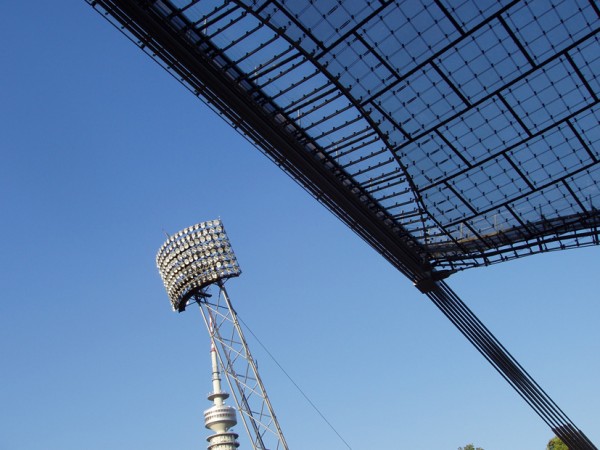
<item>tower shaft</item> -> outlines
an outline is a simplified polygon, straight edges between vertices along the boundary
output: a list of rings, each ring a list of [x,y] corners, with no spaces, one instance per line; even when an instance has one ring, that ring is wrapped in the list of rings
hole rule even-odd
[[[230,406],[224,404],[224,400],[230,395],[221,390],[221,383],[218,367],[217,354],[216,349],[211,336],[211,351],[212,375],[213,391],[207,398],[215,403],[211,408],[207,409],[204,413],[206,427],[215,433],[207,438],[209,443],[208,450],[234,450],[240,445],[237,441],[238,435],[228,430],[236,425],[237,421],[235,409]]]

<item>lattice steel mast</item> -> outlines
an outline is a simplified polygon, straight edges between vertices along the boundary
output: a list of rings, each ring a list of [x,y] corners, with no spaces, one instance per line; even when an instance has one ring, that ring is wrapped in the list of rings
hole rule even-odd
[[[197,302],[200,307],[214,350],[213,354],[226,378],[244,425],[254,449],[265,450],[287,450],[288,447],[236,314],[224,285],[225,281],[230,278],[239,276],[241,272],[220,219],[201,223],[185,229],[170,237],[163,245],[157,255],[157,265],[174,310],[182,312],[190,302]],[[211,286],[217,288],[218,292],[214,296],[208,292]],[[210,397],[219,398],[222,394],[217,393]]]

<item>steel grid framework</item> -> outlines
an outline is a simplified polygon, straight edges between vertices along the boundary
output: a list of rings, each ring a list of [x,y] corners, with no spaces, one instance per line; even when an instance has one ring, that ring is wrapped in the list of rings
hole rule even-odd
[[[192,298],[198,303],[212,342],[217,350],[219,364],[223,371],[246,430],[253,449],[268,450],[288,450],[288,447],[254,360],[251,354],[235,311],[231,303],[223,282],[219,280],[217,284],[219,293],[214,297],[207,296],[198,290]]]
[[[218,219],[199,223],[184,229],[169,237],[160,248],[156,257],[157,267],[174,310],[182,313],[190,302],[196,302],[199,306],[221,369],[225,376],[253,449],[262,450],[287,450],[288,447],[262,381],[236,314],[224,285],[227,280],[240,275],[241,271],[222,222]],[[222,448],[217,441],[210,438],[210,448]],[[216,297],[209,293],[211,287],[218,287]]]
[[[420,269],[456,270],[497,262],[534,253],[598,243],[600,137],[598,132],[600,83],[600,10],[594,0],[538,1],[422,1],[418,2],[262,1],[90,1],[113,15],[133,33],[132,37],[197,94],[209,100],[215,108],[370,243],[392,260],[378,228],[405,248]],[[307,174],[306,165],[316,166],[361,213],[349,213],[331,193],[331,187]],[[257,123],[231,104],[231,96],[239,95],[261,123]],[[305,160],[292,162],[277,140],[285,139]],[[223,90],[205,78],[209,69],[225,86]],[[135,10],[141,10],[155,21],[150,30]]]
[[[599,97],[600,93],[600,10],[594,0],[471,1],[425,0],[410,2],[374,1],[363,2],[240,0],[86,0],[180,81],[250,139],[262,151],[415,283],[445,314],[572,449],[595,448],[441,279],[456,271],[546,251],[598,244],[600,159]]]

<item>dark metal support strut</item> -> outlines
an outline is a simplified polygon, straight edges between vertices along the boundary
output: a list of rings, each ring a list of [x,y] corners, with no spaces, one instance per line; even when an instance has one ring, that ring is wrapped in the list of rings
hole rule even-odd
[[[484,325],[450,287],[444,281],[436,282],[426,294],[429,298],[458,329],[533,409],[565,444],[572,450],[597,450],[593,443],[576,426],[569,418]]]

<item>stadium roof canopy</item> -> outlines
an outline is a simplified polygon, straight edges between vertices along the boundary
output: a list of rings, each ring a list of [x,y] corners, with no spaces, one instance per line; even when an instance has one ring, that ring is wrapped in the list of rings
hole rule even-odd
[[[419,2],[265,1],[213,1],[161,0],[150,2],[94,1],[127,26],[128,35],[214,108],[307,189],[415,282],[429,270],[452,271],[550,250],[598,243],[600,159],[600,18],[600,10],[594,1],[580,0],[532,2],[423,0]]]

